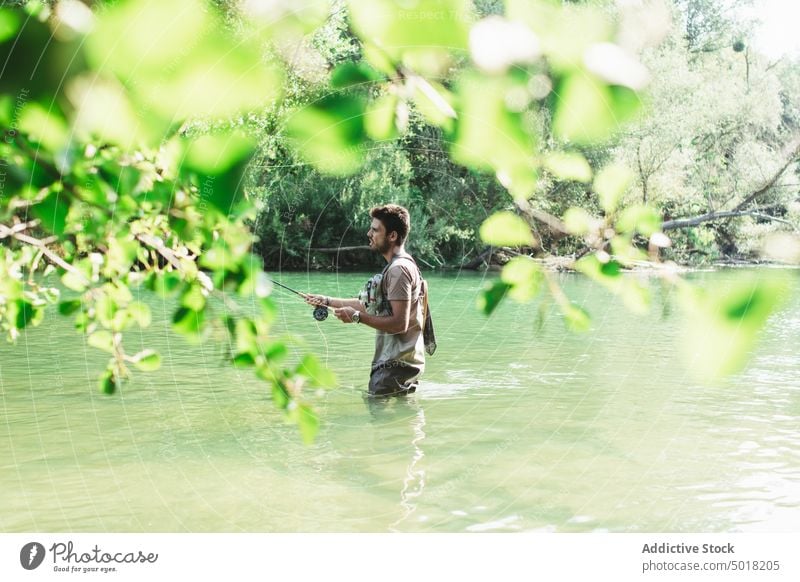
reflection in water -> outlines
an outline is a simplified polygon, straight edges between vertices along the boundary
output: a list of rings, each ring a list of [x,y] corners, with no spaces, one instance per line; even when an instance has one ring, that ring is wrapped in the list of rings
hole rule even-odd
[[[403,513],[399,519],[388,526],[390,531],[399,531],[396,527],[405,522],[408,518],[417,508],[415,500],[422,495],[425,485],[425,470],[417,466],[425,455],[421,447],[421,443],[425,438],[425,416],[424,411],[415,398],[407,396],[388,398],[374,398],[364,394],[364,401],[371,415],[374,424],[381,423],[394,422],[407,416],[412,433],[411,448],[411,458],[406,468],[406,473],[400,493],[400,504],[403,509]]]

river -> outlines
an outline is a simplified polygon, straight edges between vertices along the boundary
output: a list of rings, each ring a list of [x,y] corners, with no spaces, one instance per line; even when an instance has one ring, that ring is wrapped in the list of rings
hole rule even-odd
[[[486,276],[465,273],[428,276],[439,347],[415,396],[371,405],[363,399],[375,334],[366,326],[344,325],[332,317],[318,324],[297,297],[274,290],[280,310],[273,333],[292,336],[320,355],[336,373],[342,386],[311,397],[324,422],[315,444],[304,447],[295,426],[284,423],[267,396],[266,385],[246,370],[228,366],[218,341],[191,345],[168,329],[170,303],[143,294],[153,311],[153,326],[125,334],[129,351],[152,346],[162,353],[165,363],[157,373],[140,373],[115,396],[101,395],[95,384],[107,356],[85,345],[69,320],[52,311],[42,325],[25,333],[16,346],[0,345],[0,531],[219,532],[405,531],[418,532],[554,531],[668,532],[797,531],[800,517],[800,305],[797,297],[770,321],[748,367],[742,373],[711,385],[697,383],[677,354],[682,320],[659,290],[649,316],[634,316],[604,290],[575,275],[559,275],[566,293],[594,316],[591,334],[569,334],[553,308],[545,306],[540,322],[538,304],[503,303],[489,319],[475,309],[475,298]],[[353,295],[369,274],[284,273],[275,276],[292,287],[333,295]],[[735,273],[717,272],[691,275],[701,286],[724,286]]]

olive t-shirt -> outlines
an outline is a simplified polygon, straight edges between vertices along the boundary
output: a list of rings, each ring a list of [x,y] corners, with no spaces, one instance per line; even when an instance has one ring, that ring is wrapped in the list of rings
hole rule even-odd
[[[425,362],[423,333],[423,299],[421,295],[422,280],[416,264],[407,255],[395,256],[385,270],[383,276],[382,288],[386,301],[411,301],[409,328],[405,333],[391,334],[380,331],[376,331],[376,343],[373,367],[395,361],[419,367],[421,373]]]

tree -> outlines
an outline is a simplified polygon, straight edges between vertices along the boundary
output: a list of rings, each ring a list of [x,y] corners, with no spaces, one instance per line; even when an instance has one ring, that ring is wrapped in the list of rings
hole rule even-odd
[[[334,184],[359,196],[356,209],[385,184],[385,176],[368,171],[389,164],[394,169],[423,150],[412,143],[440,133],[447,148],[433,153],[447,174],[458,163],[463,180],[481,172],[510,194],[505,209],[486,218],[478,232],[488,245],[531,248],[539,245],[527,218],[545,216],[535,205],[540,176],[582,184],[604,216],[598,218],[575,206],[550,223],[583,240],[589,251],[574,267],[619,294],[637,311],[647,306],[647,288],[619,274],[622,267],[646,257],[635,241],[642,236],[654,249],[665,244],[658,214],[646,205],[621,206],[632,173],[615,163],[593,169],[580,149],[608,140],[639,111],[647,71],[615,41],[615,28],[607,6],[509,0],[504,14],[478,19],[466,0],[421,0],[412,6],[385,0],[351,0],[345,4],[316,1],[301,5],[245,3],[245,20],[197,1],[128,0],[96,6],[94,13],[77,0],[62,0],[50,7],[38,2],[0,10],[0,54],[8,64],[2,75],[0,118],[3,126],[0,237],[4,242],[0,273],[0,322],[12,341],[28,326],[40,324],[49,303],[73,318],[89,344],[112,355],[98,383],[104,392],[113,393],[134,366],[146,371],[157,368],[161,357],[153,351],[126,353],[124,331],[150,324],[147,307],[133,299],[131,288],[141,285],[155,293],[178,295],[172,329],[195,342],[216,325],[226,332],[233,365],[250,367],[309,442],[320,422],[303,393],[305,385],[330,386],[335,380],[311,353],[290,370],[281,365],[288,346],[269,337],[269,326],[275,311],[261,258],[253,253],[255,205],[244,186],[260,181],[245,172],[260,144],[244,130],[260,127],[271,134],[260,142],[262,160],[285,148]],[[488,314],[505,295],[524,302],[547,289],[572,329],[586,329],[588,316],[568,300],[547,271],[522,254],[507,263],[500,278],[482,293],[482,307]],[[731,371],[777,302],[773,288],[757,281],[722,300],[728,307],[715,326],[746,331],[726,353],[709,353],[710,372]],[[425,185],[442,177],[407,174],[391,184],[413,204],[421,195],[420,179]],[[64,298],[48,276],[55,271],[68,294]],[[689,306],[705,305],[707,299],[685,292]],[[332,42],[312,37],[321,25]],[[255,309],[238,310],[235,296]],[[297,179],[317,179],[297,169]],[[410,112],[425,124],[409,124]],[[342,45],[325,58],[326,47]]]

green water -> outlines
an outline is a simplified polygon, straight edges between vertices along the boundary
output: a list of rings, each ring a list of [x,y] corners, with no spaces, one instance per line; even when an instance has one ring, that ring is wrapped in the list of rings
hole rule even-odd
[[[248,372],[225,365],[219,343],[191,346],[167,329],[168,307],[159,298],[144,298],[155,312],[152,328],[127,335],[128,351],[152,346],[163,353],[165,364],[158,373],[137,373],[135,380],[112,398],[97,393],[95,380],[107,357],[84,345],[67,320],[56,315],[24,335],[16,347],[0,346],[0,531],[258,531],[710,531],[798,531],[800,511],[800,299],[772,318],[746,372],[713,386],[696,385],[678,356],[680,317],[663,313],[661,295],[651,316],[635,317],[606,293],[581,278],[561,276],[567,294],[594,315],[594,333],[572,336],[549,308],[541,331],[535,326],[539,306],[505,303],[489,320],[474,311],[475,296],[484,279],[476,274],[455,276],[429,276],[439,346],[416,396],[371,407],[362,398],[373,348],[373,331],[333,319],[317,324],[306,307],[291,295],[275,293],[281,308],[275,331],[301,337],[336,371],[343,387],[314,398],[325,423],[315,445],[304,448],[294,426],[283,424],[266,395],[265,386]],[[351,296],[368,276],[363,274],[282,274],[280,280],[302,290]],[[704,286],[722,287],[731,279],[731,272],[695,275]]]

